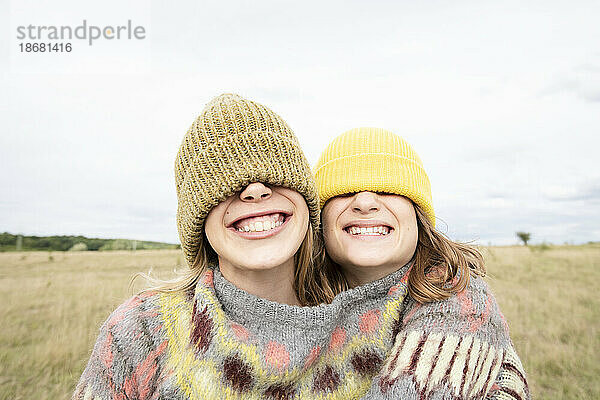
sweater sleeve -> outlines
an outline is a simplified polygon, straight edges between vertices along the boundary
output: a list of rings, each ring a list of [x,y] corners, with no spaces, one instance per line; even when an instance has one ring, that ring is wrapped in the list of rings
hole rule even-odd
[[[514,348],[511,344],[506,353],[495,381],[490,390],[486,399],[493,400],[520,400],[531,399],[530,393],[524,369],[520,360]]]
[[[153,388],[147,384],[152,384],[156,382],[157,374],[157,355],[143,317],[149,313],[143,309],[144,297],[134,296],[119,306],[102,325],[90,358],[85,369],[80,378],[71,400],[102,400],[149,399]]]
[[[480,277],[471,277],[469,286],[463,291],[443,301],[420,304],[409,298],[400,327],[391,352],[372,388],[372,398],[440,398],[481,399],[529,399],[529,392],[523,369],[508,334],[508,327],[487,284]],[[506,397],[513,392],[521,397]],[[380,391],[375,396],[374,390]],[[517,382],[518,373],[521,379]]]

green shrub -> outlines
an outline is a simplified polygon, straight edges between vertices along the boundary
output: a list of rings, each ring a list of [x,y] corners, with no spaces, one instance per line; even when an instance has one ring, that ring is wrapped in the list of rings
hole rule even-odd
[[[88,249],[88,248],[86,244],[82,242],[78,242],[71,247],[70,246],[69,251],[87,251]]]

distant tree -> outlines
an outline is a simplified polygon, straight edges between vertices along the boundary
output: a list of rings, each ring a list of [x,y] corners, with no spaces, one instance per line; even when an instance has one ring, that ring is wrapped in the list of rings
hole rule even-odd
[[[527,246],[529,239],[530,241],[531,234],[527,232],[523,232],[519,231],[520,232],[516,232],[516,236],[522,241],[525,246]]]
[[[88,250],[95,251],[99,250],[108,240],[102,239],[86,239]]]
[[[5,233],[0,234],[0,245],[10,245],[15,246],[17,237],[16,235],[13,235],[7,232],[3,232]]]

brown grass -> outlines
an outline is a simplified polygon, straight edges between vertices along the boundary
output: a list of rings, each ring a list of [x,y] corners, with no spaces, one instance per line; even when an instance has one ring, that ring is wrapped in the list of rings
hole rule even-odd
[[[531,251],[526,247],[488,248],[486,260],[489,272],[489,282],[495,293],[501,308],[509,323],[512,339],[528,374],[531,388],[535,399],[600,399],[600,362],[598,356],[600,345],[600,245],[587,245],[583,246],[560,246],[540,251]]]
[[[114,308],[131,294],[128,288],[129,278],[137,271],[146,272],[151,266],[159,276],[168,277],[174,267],[184,262],[179,250],[131,251],[64,253],[52,252],[0,253],[0,293],[4,303],[0,310],[0,399],[58,399],[69,398],[89,356],[100,325]],[[533,394],[535,399],[600,399],[600,365],[598,361],[600,314],[600,246],[560,246],[535,252],[523,247],[491,247],[485,252],[490,284],[510,325],[512,338],[528,373]]]

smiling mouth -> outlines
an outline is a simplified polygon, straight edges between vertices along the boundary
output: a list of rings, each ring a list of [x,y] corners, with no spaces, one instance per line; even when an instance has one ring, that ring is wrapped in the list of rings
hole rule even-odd
[[[353,236],[386,236],[394,229],[385,225],[368,226],[368,227],[361,226],[351,225],[344,228],[343,229],[345,232]]]
[[[237,232],[265,232],[273,230],[284,224],[291,215],[280,212],[272,213],[240,219],[234,222],[232,226]]]

